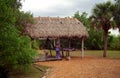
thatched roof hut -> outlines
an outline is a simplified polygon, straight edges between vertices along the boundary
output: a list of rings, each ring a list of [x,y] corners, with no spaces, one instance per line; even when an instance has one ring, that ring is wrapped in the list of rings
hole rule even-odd
[[[35,22],[34,25],[26,27],[26,33],[32,38],[49,38],[47,37],[52,38],[56,38],[60,37],[60,38],[64,37],[66,38],[73,37],[77,37],[79,38],[84,37],[88,37],[88,33],[85,27],[84,25],[83,27],[83,24],[75,18],[71,18],[67,17],[66,18],[52,17],[38,17],[34,18]]]
[[[34,17],[35,23],[33,25],[27,26],[26,25],[25,32],[25,33],[31,37],[31,38],[35,39],[48,38],[46,39],[51,38],[74,38],[74,37],[81,38],[81,45],[82,57],[84,57],[84,37],[88,37],[88,33],[85,26],[79,21],[75,18],[71,18],[67,17],[66,18],[52,17],[36,17],[35,19]],[[69,41],[69,49],[70,47],[70,39]],[[69,51],[68,54],[69,56]]]

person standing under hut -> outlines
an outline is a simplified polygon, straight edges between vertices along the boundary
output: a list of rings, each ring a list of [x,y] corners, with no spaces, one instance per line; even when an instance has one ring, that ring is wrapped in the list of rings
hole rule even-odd
[[[60,50],[60,46],[58,42],[55,47],[56,54],[56,58],[61,59]]]

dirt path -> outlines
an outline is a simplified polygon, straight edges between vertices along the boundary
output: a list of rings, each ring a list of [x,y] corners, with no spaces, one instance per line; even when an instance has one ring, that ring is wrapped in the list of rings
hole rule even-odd
[[[46,76],[46,78],[120,78],[120,60],[111,59],[99,58],[86,58],[82,59],[79,57],[71,57],[73,58],[69,61],[67,61],[64,59],[61,61],[56,61],[42,62],[36,63],[39,64],[44,65],[52,67]]]

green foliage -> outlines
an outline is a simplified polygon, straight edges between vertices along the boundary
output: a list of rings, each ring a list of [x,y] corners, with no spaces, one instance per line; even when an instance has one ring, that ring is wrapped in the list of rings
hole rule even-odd
[[[120,20],[119,22],[120,18],[120,0],[114,0],[116,1],[115,6],[115,8],[113,12],[115,23],[116,21],[116,24],[119,29],[120,32]]]
[[[0,0],[0,22],[1,24],[0,25],[6,21],[11,22],[9,23],[14,23],[16,21],[15,18],[16,15],[19,10],[18,10],[21,6],[20,2],[17,0]]]
[[[114,26],[113,23],[114,22],[112,18],[113,18],[113,14],[112,14],[114,10],[115,9],[114,4],[109,1],[106,2],[97,4],[96,5],[93,9],[93,15],[91,16],[92,18],[92,22],[94,23],[92,23],[96,28],[100,28],[104,30],[105,31],[107,31]]]
[[[33,40],[32,43],[32,47],[33,49],[37,49],[38,51],[39,47],[39,41],[37,40]]]
[[[88,14],[85,12],[84,12],[80,15],[79,11],[75,12],[75,13],[73,17],[78,19],[79,21],[83,23],[83,24],[87,29],[88,31],[90,27],[89,24],[90,26],[89,19],[87,17]]]
[[[102,35],[102,31],[100,30],[95,30],[92,28],[90,27],[92,27],[91,22],[92,21],[88,18],[87,17],[87,13],[83,12],[80,16],[79,11],[78,11],[74,14],[74,18],[76,18],[83,23],[84,27],[85,25],[88,31],[89,35],[90,36],[86,39],[85,44],[85,49],[94,49],[95,50],[102,49],[103,45],[102,47],[102,40],[103,42]],[[80,44],[79,42],[78,44],[79,40],[80,39],[77,40],[77,38],[74,42],[76,42],[76,43],[76,45],[79,49]],[[76,40],[77,41],[78,41],[77,43]]]
[[[0,65],[1,67],[5,67],[8,71],[15,69],[19,69],[28,67],[27,64],[28,66],[31,62],[32,64],[32,60],[35,53],[36,52],[31,49],[30,48],[30,39],[28,37],[20,36],[16,33],[19,31],[16,30],[14,26],[6,23],[7,24],[5,24],[2,26],[0,26],[0,31],[1,35],[0,40]]]
[[[102,43],[103,43],[102,35],[102,31],[98,30],[96,30],[90,29],[89,34],[89,36],[85,42],[85,45],[86,49],[93,50],[101,50],[103,47]]]
[[[17,28],[17,29],[21,31],[21,33],[24,33],[24,30],[26,26],[28,26],[34,22],[33,20],[33,16],[30,12],[26,12],[20,11],[16,14],[16,20],[15,24]]]
[[[113,19],[114,15],[113,17],[113,12],[115,8],[113,3],[109,1],[106,2],[97,4],[96,5],[93,9],[93,13],[91,17],[92,19],[91,20],[94,27],[94,28],[102,30],[101,29],[103,30],[103,34],[104,48],[103,57],[106,57],[107,46],[108,34],[109,34],[108,31],[110,28],[115,28],[115,21]]]
[[[19,31],[18,30],[15,25],[16,25],[16,21],[18,21],[18,19],[16,18],[17,13],[20,13],[19,8],[21,7],[20,0],[0,0],[0,78],[5,78],[5,76],[3,75],[5,75],[10,71],[16,70],[19,71],[25,71],[25,68],[27,71],[28,65],[30,65],[32,63],[34,55],[35,55],[35,51],[30,48],[30,38],[28,37],[23,36],[19,34],[21,32]],[[23,24],[18,24],[21,25]]]
[[[120,36],[114,36],[110,35],[108,38],[108,49],[113,50],[120,50]]]

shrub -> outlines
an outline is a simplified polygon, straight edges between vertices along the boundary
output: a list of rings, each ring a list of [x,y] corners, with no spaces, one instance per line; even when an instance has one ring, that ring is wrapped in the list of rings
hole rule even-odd
[[[32,49],[39,49],[39,41],[37,40],[33,40],[32,43]]]
[[[4,70],[2,72],[11,71],[16,70],[25,71],[23,70],[27,69],[28,65],[30,65],[32,62],[33,58],[35,54],[35,51],[30,48],[30,39],[29,37],[21,36],[18,34],[18,30],[12,25],[8,23],[3,24],[5,25],[0,26],[0,31],[1,35],[0,40],[0,68]],[[0,73],[2,74],[1,71]]]

